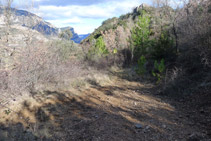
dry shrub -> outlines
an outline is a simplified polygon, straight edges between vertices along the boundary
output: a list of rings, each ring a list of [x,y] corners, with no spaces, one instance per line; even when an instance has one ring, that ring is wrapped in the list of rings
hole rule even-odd
[[[43,86],[44,87],[47,85],[52,84],[55,86],[62,85],[68,79],[70,79],[76,77],[80,75],[81,69],[81,65],[79,61],[75,60],[63,61],[56,47],[52,45],[47,45],[44,43],[35,43],[37,44],[32,44],[22,49],[20,54],[16,56],[16,61],[15,61],[12,69],[7,69],[7,72],[6,69],[0,72],[0,90],[5,92],[10,93],[15,95],[20,94],[25,91],[27,91],[31,93],[36,93],[37,89]]]
[[[206,1],[197,0],[193,1],[189,1],[180,11],[180,15],[177,22],[178,23],[177,28],[179,48],[179,52],[177,60],[174,64],[176,64],[177,68],[174,68],[167,72],[165,84],[165,94],[175,94],[175,96],[184,96],[185,94],[190,95],[196,91],[200,88],[201,84],[209,84],[210,80],[208,79],[210,75],[211,63],[211,45],[210,47],[211,41],[211,31],[209,27],[211,19],[211,12],[209,11],[211,3],[211,1]]]
[[[85,60],[85,61],[88,65],[98,69],[99,70],[108,70],[112,67],[114,66],[121,67],[129,67],[131,63],[131,51],[128,49],[121,49],[123,50],[119,50],[116,54],[110,53],[109,55],[101,57],[92,57],[91,59],[86,57]]]
[[[8,72],[6,71],[1,70],[0,73],[0,90],[3,90],[7,89],[8,79],[7,80],[8,74]],[[0,91],[0,92],[1,92],[2,91]]]
[[[73,56],[72,51],[76,53],[73,42],[72,44],[62,41],[55,43],[55,37],[50,44],[49,37],[48,39],[42,35],[31,29],[32,27],[28,26],[23,28],[18,29],[15,24],[14,27],[12,20],[14,15],[14,9],[11,9],[11,5],[13,5],[13,0],[4,0],[3,5],[5,11],[2,11],[4,15],[5,35],[3,33],[1,38],[6,38],[6,40],[0,40],[0,44],[5,48],[0,47],[0,100],[3,93],[7,93],[9,95],[17,95],[22,93],[25,91],[29,92],[33,94],[41,87],[45,87],[46,85],[53,84],[54,86],[63,85],[67,80],[78,76],[81,72],[81,66],[80,62],[74,57],[70,60],[71,54]],[[26,7],[31,9],[31,4]],[[15,33],[18,31],[18,34]]]
[[[183,57],[187,57],[191,55],[195,55],[197,59],[201,61],[199,63],[203,64],[206,66],[211,66],[211,45],[210,47],[211,41],[211,30],[209,27],[211,19],[211,12],[209,12],[209,10],[211,3],[210,1],[205,1],[197,0],[195,1],[191,1],[187,4],[184,7],[181,11],[181,13],[182,17],[179,19],[178,23],[177,32],[178,30],[180,40],[179,41],[180,47],[180,51],[183,53],[189,52],[189,54],[184,54]],[[193,62],[193,60],[190,61]]]
[[[181,68],[176,67],[170,70],[166,70],[165,78],[163,87],[163,91],[162,92],[167,95],[173,96],[177,98],[181,97],[182,95],[183,97],[184,91],[187,87],[187,85],[186,85],[189,81],[188,77],[185,75],[185,71]]]
[[[57,62],[48,52],[47,48],[44,46],[29,46],[23,50],[21,56],[19,57],[19,61],[17,65],[16,63],[16,68],[11,71],[10,74],[9,80],[10,86],[13,91],[17,91],[20,92],[26,89],[32,90],[33,89],[35,84],[43,82],[43,81],[48,82],[53,80],[53,76],[55,72],[55,66]]]

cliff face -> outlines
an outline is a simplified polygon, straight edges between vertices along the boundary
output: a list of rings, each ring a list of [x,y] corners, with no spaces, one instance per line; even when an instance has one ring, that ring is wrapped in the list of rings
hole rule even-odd
[[[74,28],[70,27],[62,27],[64,28],[59,28],[59,32],[63,31],[68,29],[69,30],[72,32],[72,36],[71,40],[72,40],[76,43],[80,43],[81,41],[81,40],[78,34],[76,32],[75,34]]]
[[[34,14],[23,10],[19,10],[12,8],[11,11],[11,18],[10,16],[11,25],[17,25],[29,28],[37,31],[45,35],[57,35],[58,29],[49,23],[45,21],[40,17]],[[0,24],[3,25],[5,24],[4,19],[5,19],[4,8],[0,7]]]
[[[79,37],[77,33],[75,33],[74,28],[70,27],[58,28],[54,26],[50,23],[45,21],[40,17],[34,14],[24,10],[19,10],[12,8],[11,11],[11,15],[10,19],[11,25],[13,25],[25,27],[24,29],[28,29],[27,28],[37,31],[45,36],[50,37],[57,37],[59,33],[59,31],[69,28],[70,28],[71,31],[73,35],[74,36],[70,39],[72,40],[76,43],[80,43],[82,39]],[[0,26],[3,27],[5,26],[5,16],[4,12],[5,12],[3,7],[0,7]]]

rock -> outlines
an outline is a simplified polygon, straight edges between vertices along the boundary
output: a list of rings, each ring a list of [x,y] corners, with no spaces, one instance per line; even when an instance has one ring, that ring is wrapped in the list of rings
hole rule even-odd
[[[166,125],[162,125],[163,128],[166,128]]]
[[[188,114],[187,113],[186,117],[190,118],[190,115]]]
[[[150,128],[149,124],[148,126],[145,127],[146,130],[149,130]]]
[[[135,124],[135,128],[138,129],[140,129],[144,127],[140,124]]]
[[[197,133],[193,133],[188,137],[187,141],[199,141],[203,139],[203,136],[201,134]]]
[[[149,132],[151,127],[149,125],[144,128],[144,133]]]
[[[205,112],[202,108],[200,111],[201,114],[204,114]]]

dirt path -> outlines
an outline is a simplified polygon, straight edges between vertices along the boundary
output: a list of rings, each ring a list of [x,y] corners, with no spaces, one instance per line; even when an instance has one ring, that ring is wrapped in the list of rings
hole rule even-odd
[[[91,85],[87,88],[77,88],[64,91],[46,91],[43,93],[30,98],[26,96],[14,101],[14,104],[9,107],[15,111],[21,110],[17,113],[12,112],[7,115],[3,109],[0,114],[0,141],[4,141],[12,140],[16,141],[35,140],[51,140],[68,141],[73,140],[96,141],[100,140],[111,141],[137,141],[166,141],[182,141],[188,140],[192,141],[199,140],[210,140],[203,135],[203,131],[195,125],[181,112],[167,102],[162,101],[160,97],[153,94],[152,90],[153,86],[149,84],[141,84],[137,82],[132,82],[118,78],[114,78],[111,82],[103,86],[95,82],[90,82]]]

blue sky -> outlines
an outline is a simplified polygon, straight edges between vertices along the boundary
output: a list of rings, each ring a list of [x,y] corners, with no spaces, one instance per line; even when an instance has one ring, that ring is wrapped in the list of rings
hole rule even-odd
[[[103,21],[109,18],[116,17],[121,16],[119,15],[125,14],[132,11],[133,8],[144,3],[150,4],[150,0],[32,0],[34,1],[33,6],[34,7],[32,12],[40,16],[45,20],[51,23],[57,27],[59,27],[72,26],[75,30],[76,32],[80,34],[84,34],[93,32],[95,28],[99,27]],[[20,6],[21,4],[26,6],[27,0],[17,0]],[[28,0],[28,3],[31,3],[30,0]]]

